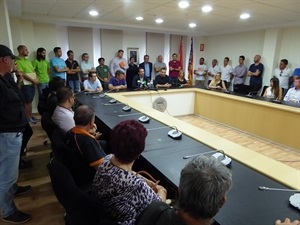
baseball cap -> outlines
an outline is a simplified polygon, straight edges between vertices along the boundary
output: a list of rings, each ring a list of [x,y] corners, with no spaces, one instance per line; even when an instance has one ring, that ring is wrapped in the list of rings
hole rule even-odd
[[[4,45],[0,45],[0,57],[10,56],[12,59],[19,59],[19,57],[15,56],[12,52],[8,47]]]

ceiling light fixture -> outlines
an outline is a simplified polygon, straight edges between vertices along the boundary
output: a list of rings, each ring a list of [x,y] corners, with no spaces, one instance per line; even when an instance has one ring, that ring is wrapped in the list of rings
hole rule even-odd
[[[93,10],[88,13],[92,16],[98,16],[99,14],[97,11]]]
[[[187,8],[189,6],[189,2],[185,1],[180,1],[178,4],[179,7],[183,9]]]
[[[143,17],[139,16],[140,17],[136,17],[136,20],[140,21],[143,20]]]
[[[190,23],[189,26],[191,28],[193,28],[197,26],[195,23]]]
[[[164,22],[163,21],[163,20],[159,18],[154,21],[159,24]]]
[[[212,7],[210,5],[206,5],[202,7],[202,12],[207,13],[211,11],[212,11]]]
[[[247,13],[244,13],[240,15],[240,18],[243,19],[247,19],[251,16]]]

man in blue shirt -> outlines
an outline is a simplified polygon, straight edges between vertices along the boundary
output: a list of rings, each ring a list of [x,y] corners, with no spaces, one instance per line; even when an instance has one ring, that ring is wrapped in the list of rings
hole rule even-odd
[[[261,56],[259,55],[255,55],[254,58],[254,63],[250,65],[249,71],[248,72],[248,76],[251,76],[250,81],[250,91],[251,95],[257,95],[262,86],[262,78],[264,67],[264,66],[261,62],[260,64]]]
[[[151,79],[152,69],[152,64],[153,63],[149,62],[149,55],[145,55],[144,58],[144,62],[139,65],[139,67],[144,69],[145,74],[145,78],[150,79]]]
[[[119,90],[126,89],[127,87],[126,81],[124,77],[125,77],[125,72],[121,71],[122,70],[117,70],[115,73],[115,77],[111,77],[109,82],[108,89],[111,90],[116,89],[114,90]]]
[[[62,52],[60,47],[55,47],[53,50],[55,55],[56,56],[52,58],[50,62],[52,73],[52,78],[58,76],[62,78],[64,80],[66,80],[66,72],[70,71],[65,62],[61,57],[62,56]]]
[[[103,89],[101,83],[97,77],[97,76],[96,72],[89,72],[88,77],[89,79],[84,81],[83,87],[84,85],[84,91],[91,92],[101,92]]]

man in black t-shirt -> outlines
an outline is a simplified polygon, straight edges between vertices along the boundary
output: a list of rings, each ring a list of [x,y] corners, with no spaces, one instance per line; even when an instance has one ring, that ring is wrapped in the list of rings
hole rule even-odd
[[[79,72],[81,72],[80,66],[76,60],[74,60],[74,54],[72,50],[70,50],[67,52],[68,58],[65,62],[69,70],[67,73],[67,85],[72,89],[74,93],[78,92],[80,90],[79,81]]]
[[[171,78],[167,75],[166,74],[166,68],[161,68],[160,73],[160,74],[156,76],[154,82],[154,86],[157,88],[170,88],[172,86],[170,79]]]

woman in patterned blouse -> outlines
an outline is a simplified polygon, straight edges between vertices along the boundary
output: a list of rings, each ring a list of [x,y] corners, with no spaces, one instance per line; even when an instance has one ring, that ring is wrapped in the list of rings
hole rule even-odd
[[[104,207],[113,219],[115,219],[118,224],[127,225],[134,225],[137,218],[144,209],[153,201],[165,201],[167,192],[165,188],[159,185],[155,186],[156,193],[151,187],[154,183],[137,174],[131,169],[134,162],[144,150],[147,132],[143,125],[134,120],[128,120],[120,123],[112,130],[111,137],[111,149],[113,154],[106,156],[104,162],[99,166],[94,178],[92,190],[93,195],[102,202]]]

